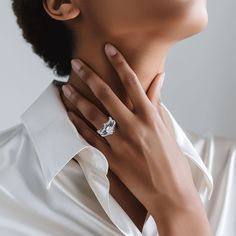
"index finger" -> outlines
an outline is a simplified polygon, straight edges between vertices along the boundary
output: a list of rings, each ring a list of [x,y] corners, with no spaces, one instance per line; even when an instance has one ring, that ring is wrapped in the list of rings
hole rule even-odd
[[[111,44],[107,44],[105,45],[105,49],[106,55],[107,55],[110,62],[118,74],[125,88],[127,93],[131,100],[136,111],[147,111],[147,107],[149,106],[150,102],[136,74],[128,64],[126,60],[122,54],[112,45]]]
[[[72,63],[72,67],[75,72],[84,83],[89,87],[92,92],[96,97],[102,104],[110,115],[115,119],[120,126],[128,121],[132,115],[132,113],[120,99],[111,88],[99,75],[88,65],[86,63],[79,59],[74,59],[70,62]]]

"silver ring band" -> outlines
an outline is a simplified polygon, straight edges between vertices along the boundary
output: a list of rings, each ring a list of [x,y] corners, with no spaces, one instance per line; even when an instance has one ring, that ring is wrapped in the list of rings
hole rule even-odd
[[[116,123],[116,122],[110,115],[109,118],[107,122],[103,124],[103,127],[101,129],[97,130],[97,133],[101,135],[103,137],[113,134],[115,129]]]

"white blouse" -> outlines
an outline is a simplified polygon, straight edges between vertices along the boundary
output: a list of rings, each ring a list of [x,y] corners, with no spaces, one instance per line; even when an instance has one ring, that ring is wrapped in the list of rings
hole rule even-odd
[[[51,82],[45,90],[21,116],[22,122],[0,132],[0,235],[9,236],[95,236],[119,236],[154,236],[158,235],[158,229],[151,215],[146,222],[141,233],[131,219],[109,192],[109,181],[107,177],[108,163],[104,155],[97,149],[89,144],[77,131],[75,127],[68,117],[57,87]],[[236,140],[225,138],[208,136],[200,136],[191,132],[183,131],[166,107],[162,104],[170,116],[175,134],[176,140],[187,159],[190,165],[194,182],[207,212],[214,234],[218,236],[236,236],[236,207],[233,201],[236,197],[236,166],[235,162],[236,152]]]

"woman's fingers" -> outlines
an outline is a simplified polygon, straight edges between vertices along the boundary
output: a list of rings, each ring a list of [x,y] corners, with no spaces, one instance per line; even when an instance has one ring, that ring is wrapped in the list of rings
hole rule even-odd
[[[78,59],[73,59],[72,62],[72,67],[79,77],[91,90],[97,98],[104,106],[108,112],[117,122],[121,124],[128,120],[131,117],[132,113],[123,103],[113,91],[89,66],[88,67],[85,63]]]
[[[61,87],[65,96],[69,101],[74,106],[81,112],[85,119],[89,121],[96,129],[97,130],[103,127],[103,124],[108,121],[108,117],[102,112],[93,104],[81,94],[70,85],[68,84]],[[105,137],[109,142],[117,136],[112,135],[110,135]]]
[[[105,156],[109,156],[108,154],[110,150],[110,147],[106,140],[100,137],[100,135],[95,132],[78,116],[72,112],[68,112],[68,116],[75,126],[77,130],[88,143],[93,146],[100,150]]]
[[[142,86],[140,82],[135,73],[129,65],[124,57],[114,46],[110,44],[106,44],[105,47],[105,51],[108,58],[110,62],[118,74],[125,88],[127,93],[130,98],[135,109],[135,111],[139,111],[143,113],[143,112],[148,110],[146,109],[150,103]]]

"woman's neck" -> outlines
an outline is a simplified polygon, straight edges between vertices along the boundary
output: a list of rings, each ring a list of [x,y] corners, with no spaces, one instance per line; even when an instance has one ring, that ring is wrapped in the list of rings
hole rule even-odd
[[[96,37],[94,35],[82,33],[83,37],[79,41],[84,43],[78,43],[73,58],[80,58],[88,65],[108,84],[121,100],[126,105],[131,108],[132,106],[131,102],[120,79],[109,62],[104,52],[104,47],[106,42],[112,43],[123,55],[126,59],[128,63],[137,75],[142,86],[146,93],[156,75],[164,71],[164,69],[167,53],[171,45],[161,40],[151,42],[152,35],[148,35],[145,37],[131,36],[127,37],[123,36],[124,40],[117,37],[110,37],[109,39]],[[73,85],[76,89],[98,107],[107,115],[106,111],[102,105],[85,84],[78,77],[72,69],[68,82]],[[70,107],[70,103],[66,105]],[[149,39],[145,38],[149,36]]]

